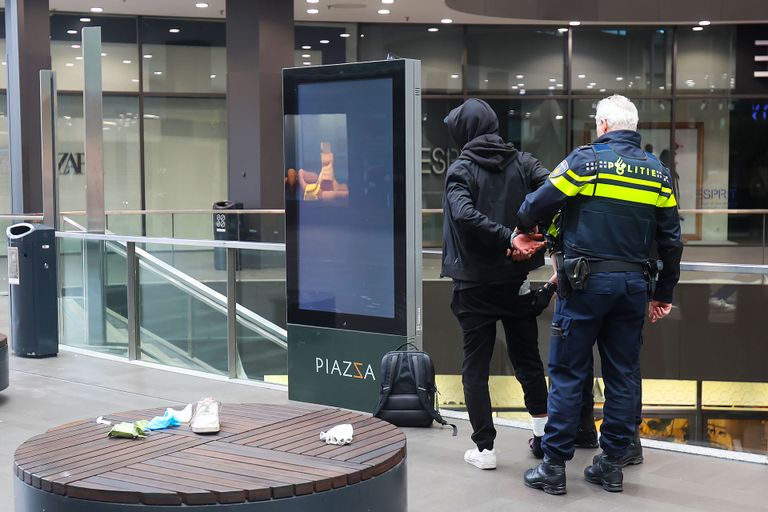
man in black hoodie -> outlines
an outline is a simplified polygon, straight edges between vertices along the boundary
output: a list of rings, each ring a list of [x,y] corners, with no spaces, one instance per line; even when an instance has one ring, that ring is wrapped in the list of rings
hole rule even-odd
[[[464,359],[462,371],[465,400],[473,430],[472,439],[478,447],[465,452],[465,461],[481,469],[494,469],[496,465],[494,442],[496,432],[493,423],[488,381],[496,334],[496,322],[500,320],[504,327],[509,357],[524,391],[526,407],[533,418],[534,436],[530,446],[537,453],[546,420],[547,391],[543,367],[538,348],[538,328],[527,276],[530,271],[543,265],[543,250],[535,254],[516,254],[517,262],[507,257],[514,228],[518,223],[516,213],[528,193],[545,184],[549,173],[536,158],[505,143],[499,135],[497,116],[488,104],[478,99],[470,99],[452,111],[444,120],[454,141],[463,151],[447,171],[443,207],[444,214],[442,276],[454,278],[454,291],[451,307],[462,328],[464,340]]]

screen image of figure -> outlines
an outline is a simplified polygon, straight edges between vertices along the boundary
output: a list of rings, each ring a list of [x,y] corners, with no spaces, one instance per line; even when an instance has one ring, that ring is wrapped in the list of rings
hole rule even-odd
[[[286,205],[297,212],[297,296],[299,309],[303,310],[391,318],[395,317],[395,269],[393,119],[392,79],[381,78],[298,84],[296,113],[285,118],[286,164]]]

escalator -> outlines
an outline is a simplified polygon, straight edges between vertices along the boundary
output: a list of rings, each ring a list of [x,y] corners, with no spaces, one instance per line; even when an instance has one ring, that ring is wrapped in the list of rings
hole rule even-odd
[[[205,280],[197,279],[154,254],[137,247],[136,252],[139,268],[140,359],[160,364],[222,375],[228,374],[227,339],[227,297],[220,291],[225,291],[226,283],[214,275]],[[128,337],[126,267],[127,250],[124,241],[103,241],[105,271],[104,292],[104,340],[86,340],[86,311],[82,275],[62,282],[60,305],[62,321],[61,334],[62,343],[119,356],[127,355]],[[287,370],[287,333],[281,324],[285,309],[278,308],[259,314],[239,303],[236,307],[237,347],[237,377],[281,382]],[[250,279],[241,276],[238,282],[238,297],[258,297],[267,303],[284,301],[284,283],[273,280]],[[79,262],[77,250],[62,251],[62,264],[75,268]],[[179,251],[181,256],[195,254],[205,261],[210,255],[212,268],[213,250]],[[78,231],[85,231],[82,226],[66,217],[64,222]]]

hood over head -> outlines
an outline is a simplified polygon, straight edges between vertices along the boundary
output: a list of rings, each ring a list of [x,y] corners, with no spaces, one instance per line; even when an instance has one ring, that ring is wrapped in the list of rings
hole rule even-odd
[[[446,117],[444,121],[454,142],[463,149],[459,158],[473,161],[485,169],[494,172],[499,172],[505,169],[516,155],[517,151],[512,144],[506,144],[498,134],[498,119],[494,111],[485,101],[471,97],[460,106],[452,110]]]

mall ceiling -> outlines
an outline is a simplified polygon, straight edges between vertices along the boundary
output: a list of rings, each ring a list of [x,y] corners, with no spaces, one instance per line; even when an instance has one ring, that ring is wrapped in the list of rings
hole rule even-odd
[[[583,23],[697,23],[702,20],[716,22],[768,22],[768,0],[644,0],[640,3],[636,0],[309,0],[294,0],[295,20],[306,22],[351,22],[440,23],[444,18],[456,23],[514,24],[564,24],[574,20]],[[103,9],[103,14],[119,14],[208,18],[224,18],[226,0],[49,0],[52,10],[71,12],[88,12],[94,7]]]

